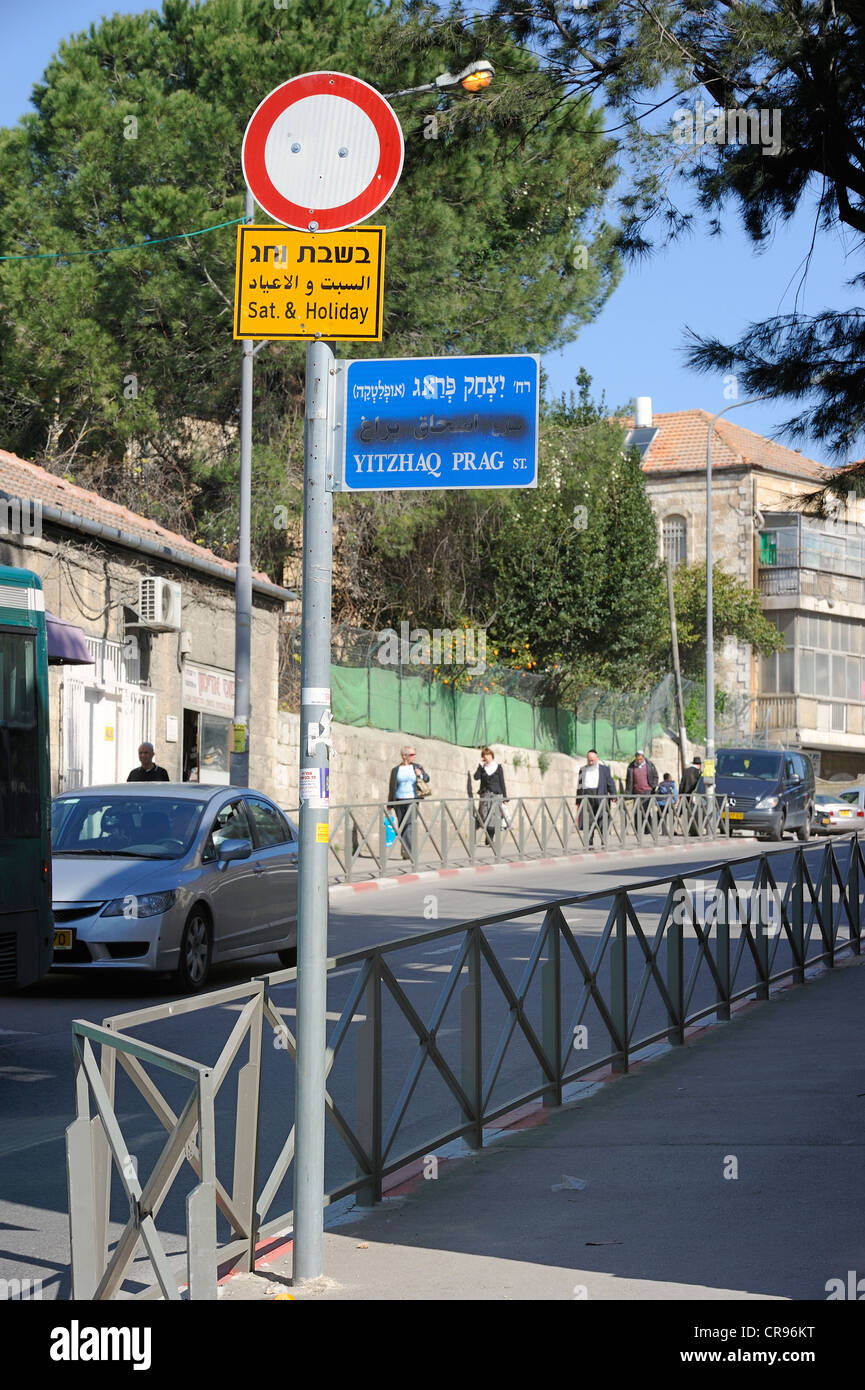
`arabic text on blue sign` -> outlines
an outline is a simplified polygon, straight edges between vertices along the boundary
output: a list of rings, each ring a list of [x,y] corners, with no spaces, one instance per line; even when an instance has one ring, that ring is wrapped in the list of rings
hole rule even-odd
[[[340,485],[347,490],[521,487],[536,486],[539,385],[539,358],[526,354],[476,357],[367,360],[342,363],[345,385],[342,419],[344,472]]]

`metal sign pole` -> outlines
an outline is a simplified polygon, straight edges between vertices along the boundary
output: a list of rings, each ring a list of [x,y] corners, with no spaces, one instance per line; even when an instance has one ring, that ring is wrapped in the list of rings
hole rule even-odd
[[[249,731],[251,706],[250,691],[252,584],[251,555],[251,508],[253,369],[254,344],[252,339],[243,339],[242,345],[241,411],[240,420],[239,541],[235,596],[235,681],[234,726],[229,760],[230,784],[234,786],[249,786]],[[247,189],[245,203],[245,217],[248,222],[254,221],[254,199]],[[204,749],[199,747],[199,767],[203,756]]]
[[[334,356],[328,345],[320,341],[308,345],[306,364],[306,401],[302,599],[298,933],[296,1113],[293,1276],[295,1284],[322,1276],[324,1184],[327,923],[328,915],[328,830],[332,552],[332,495],[326,488],[332,437],[329,404],[333,396]]]

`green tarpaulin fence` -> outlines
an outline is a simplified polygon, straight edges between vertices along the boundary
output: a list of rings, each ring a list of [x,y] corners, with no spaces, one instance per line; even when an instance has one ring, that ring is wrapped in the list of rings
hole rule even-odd
[[[453,685],[374,666],[359,668],[331,665],[332,707],[334,720],[344,724],[370,727],[472,747],[493,743],[577,756],[595,747],[602,759],[630,759],[638,747],[649,747],[653,739],[663,734],[670,723],[669,689],[636,696],[606,692],[584,693],[575,710],[527,701],[511,694],[457,689]]]

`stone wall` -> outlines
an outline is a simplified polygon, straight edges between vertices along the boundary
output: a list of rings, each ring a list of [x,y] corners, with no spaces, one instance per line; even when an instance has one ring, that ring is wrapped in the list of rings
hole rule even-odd
[[[332,805],[386,800],[391,767],[400,762],[400,748],[407,745],[416,749],[417,760],[429,774],[432,795],[437,798],[465,798],[468,774],[473,774],[479,764],[479,749],[368,728],[333,724],[334,747],[330,773],[330,793]],[[540,754],[533,750],[497,745],[493,749],[502,764],[508,793],[512,797],[575,796],[578,770],[587,760],[556,753]],[[277,801],[286,810],[298,807],[299,715],[280,711],[278,755],[276,769]],[[655,740],[650,755],[661,775],[667,769],[678,779],[678,746],[666,738]],[[624,781],[626,762],[611,762],[611,773]]]

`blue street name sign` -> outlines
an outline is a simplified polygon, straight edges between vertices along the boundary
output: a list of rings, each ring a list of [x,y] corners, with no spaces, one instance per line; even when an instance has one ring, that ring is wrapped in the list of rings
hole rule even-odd
[[[539,393],[539,357],[524,355],[341,361],[337,364],[337,424],[334,491],[526,487],[536,487]]]

